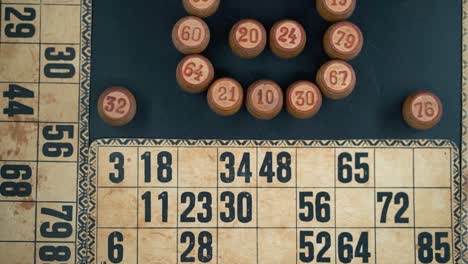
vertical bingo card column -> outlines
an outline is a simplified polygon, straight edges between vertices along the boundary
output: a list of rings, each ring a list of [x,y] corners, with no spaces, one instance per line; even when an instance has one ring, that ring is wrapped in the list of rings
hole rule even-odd
[[[139,161],[138,172],[138,239],[138,257],[137,261],[140,263],[151,263],[157,260],[162,263],[177,263],[177,205],[178,193],[177,189],[178,175],[178,150],[174,147],[157,147],[145,148],[141,147],[138,152]]]
[[[416,228],[414,231],[415,249],[415,263],[453,263],[453,242],[451,225],[453,225],[452,210],[451,174],[452,170],[451,164],[452,156],[451,149],[440,149],[423,148],[414,150],[414,206],[415,224]]]
[[[99,168],[97,172],[97,201],[100,205],[98,208],[96,219],[97,232],[96,237],[97,259],[97,263],[127,263],[132,264],[137,263],[138,241],[138,155],[138,147],[127,147],[123,148],[115,147],[104,147],[99,149],[98,158]]]
[[[301,148],[297,150],[297,170],[298,186],[297,195],[298,199],[297,204],[298,209],[297,220],[298,224],[297,237],[297,263],[337,263],[335,260],[335,200],[335,148]]]
[[[414,238],[414,180],[413,173],[414,169],[413,158],[414,149],[410,148],[375,148],[375,169],[376,189],[375,193],[376,211],[375,217],[376,227],[376,261],[380,264],[388,264],[395,263],[395,257],[402,263],[414,263],[415,258],[414,251],[415,247]]]
[[[375,192],[374,161],[374,149],[356,148],[351,148],[343,149],[337,148],[335,154],[335,182],[336,186],[335,195],[335,215],[336,219],[335,242],[336,247],[335,256],[337,263],[375,263],[375,205],[376,207],[374,198]]]
[[[218,208],[217,204],[218,198],[217,157],[218,148],[200,147],[179,147],[178,170],[178,198],[178,232],[177,237],[178,241],[177,258],[178,263],[218,263]]]
[[[78,137],[79,101],[80,27],[76,25],[80,18],[80,0],[42,0],[41,13],[39,60],[39,86],[38,95],[39,99],[38,156],[36,229],[36,263],[48,263],[52,262],[69,263],[75,263],[75,249],[77,213],[77,188]]]
[[[296,167],[296,148],[258,148],[257,160],[258,172],[258,192],[257,196],[258,220],[258,263],[266,264],[269,263],[296,263],[296,253],[297,209],[296,202],[297,198]]]
[[[0,150],[0,218],[2,225],[0,232],[0,255],[12,263],[34,263],[36,242],[35,227],[36,222],[37,174],[38,114],[39,86],[40,28],[41,8],[39,0],[31,1],[11,0],[1,2],[0,43]]]
[[[218,148],[218,184],[219,188],[218,213],[219,218],[218,223],[218,264],[232,264],[253,263],[257,263],[257,179],[257,148]]]

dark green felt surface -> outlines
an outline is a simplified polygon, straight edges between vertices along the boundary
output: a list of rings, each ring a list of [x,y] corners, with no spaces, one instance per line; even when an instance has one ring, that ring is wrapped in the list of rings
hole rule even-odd
[[[259,121],[250,116],[245,109],[235,116],[228,118],[218,117],[210,111],[206,103],[205,95],[190,95],[181,91],[175,81],[175,69],[178,62],[183,56],[174,49],[171,42],[172,25],[181,17],[186,15],[179,0],[96,0],[94,6],[91,111],[90,129],[91,139],[115,137],[257,139],[382,139],[387,138],[406,139],[419,138],[448,139],[460,144],[461,102],[461,0],[358,0],[357,10],[350,20],[360,26],[366,39],[362,55],[352,62],[357,72],[358,85],[354,94],[345,100],[337,101],[325,100],[320,113],[311,120],[296,120],[284,112],[273,121]],[[206,20],[212,31],[212,42],[204,54],[212,60],[218,77],[230,76],[239,80],[246,87],[257,79],[269,78],[278,82],[284,88],[298,79],[314,80],[316,71],[327,60],[322,47],[322,36],[330,24],[321,19],[315,11],[315,0],[223,0],[219,12]],[[305,52],[297,59],[285,60],[277,58],[268,49],[259,57],[252,60],[238,59],[230,50],[228,43],[228,34],[232,25],[241,18],[254,18],[259,20],[269,29],[276,20],[287,18],[296,19],[302,23],[308,33],[308,42]],[[445,106],[443,120],[435,129],[423,133],[406,127],[401,117],[401,105],[406,95],[420,89],[427,89],[439,95]],[[138,101],[138,112],[135,121],[126,127],[113,128],[104,124],[97,115],[96,104],[99,94],[109,85],[123,85],[132,89]]]

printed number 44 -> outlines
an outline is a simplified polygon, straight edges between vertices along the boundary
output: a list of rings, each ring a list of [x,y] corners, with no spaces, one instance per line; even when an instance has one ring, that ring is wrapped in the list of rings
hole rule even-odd
[[[3,113],[9,117],[13,117],[19,115],[33,115],[34,111],[32,107],[26,105],[16,100],[17,98],[26,99],[26,98],[31,99],[35,97],[34,92],[24,87],[14,84],[10,84],[8,90],[3,93],[3,97],[8,99],[8,106],[3,109]]]

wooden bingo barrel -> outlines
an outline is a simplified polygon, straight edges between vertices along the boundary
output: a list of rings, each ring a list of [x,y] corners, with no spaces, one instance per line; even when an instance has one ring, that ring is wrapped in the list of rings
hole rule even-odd
[[[208,17],[214,14],[218,9],[220,4],[220,0],[183,0],[183,5],[186,11],[191,15],[204,18]]]
[[[279,85],[272,81],[268,80],[261,80],[252,84],[249,88],[247,94],[246,102],[247,110],[255,117],[259,119],[268,120],[275,118],[281,111],[283,106],[283,93]]]
[[[323,65],[319,70],[316,77],[316,81],[325,97],[336,100],[345,98],[353,92],[355,88],[356,84],[356,75],[354,70],[352,66],[345,61],[337,60],[332,60]]]
[[[273,53],[282,58],[292,58],[297,56],[304,50],[307,40],[306,33],[304,29],[301,24],[296,21],[292,20],[283,20],[276,23],[272,28],[270,32],[270,46]]]
[[[253,58],[261,54],[266,47],[267,39],[267,34],[265,29],[263,25],[259,22],[255,20],[249,19],[244,19],[235,24],[231,30],[229,40],[230,46],[234,53],[243,58]]]
[[[179,64],[176,71],[176,79],[180,87],[187,92],[192,93],[199,93],[205,91],[210,85],[214,78],[214,68],[212,64],[208,59],[201,55],[195,54],[186,56]]]
[[[314,84],[310,82],[306,81],[298,81],[290,86],[287,91],[286,96],[286,108],[289,113],[293,116],[300,119],[307,119],[312,117],[317,114],[321,107],[322,103],[322,96],[320,91],[318,87]]]
[[[243,89],[240,83],[233,79],[229,78],[222,78],[215,81],[210,87],[207,94],[207,98],[208,104],[211,110],[219,115],[224,116],[228,116],[233,115],[238,112],[241,108],[243,104],[244,98],[244,94]]]
[[[208,25],[201,19],[197,17],[192,16],[188,16],[181,19],[176,23],[173,29],[172,33],[172,37],[173,43],[177,50],[184,54],[193,54],[200,53],[204,51],[208,45],[210,41],[210,31]]]
[[[335,59],[347,60],[351,60],[358,56],[362,49],[364,40],[363,35],[360,29],[354,24],[350,22],[344,21],[346,22],[340,22],[333,25],[328,29],[324,37],[324,48],[328,56]]]
[[[422,91],[413,94],[408,97],[405,101],[403,107],[403,117],[407,124],[413,128],[421,130],[425,130],[430,129],[434,127],[438,124],[441,119],[443,112],[443,107],[441,102],[439,98],[431,92]]]
[[[99,98],[98,103],[98,113],[101,118],[108,124],[112,126],[123,126],[129,123],[134,117],[136,113],[136,102],[135,98],[131,92],[127,89],[122,87],[110,87],[103,92]]]
[[[335,22],[345,20],[350,17],[353,13],[355,9],[356,5],[356,0],[316,0],[316,4],[317,10],[320,16],[326,20],[331,22]]]

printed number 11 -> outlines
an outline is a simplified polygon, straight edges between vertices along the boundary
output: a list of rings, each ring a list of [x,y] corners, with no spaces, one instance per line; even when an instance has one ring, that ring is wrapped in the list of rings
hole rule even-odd
[[[152,205],[151,196],[152,196],[150,191],[146,191],[142,196],[142,200],[144,201],[145,205],[145,222],[151,222],[152,218]],[[159,195],[158,196],[158,200],[160,200],[162,204],[162,212],[161,216],[162,218],[162,222],[167,223],[168,221],[168,194],[167,192],[163,192]]]

